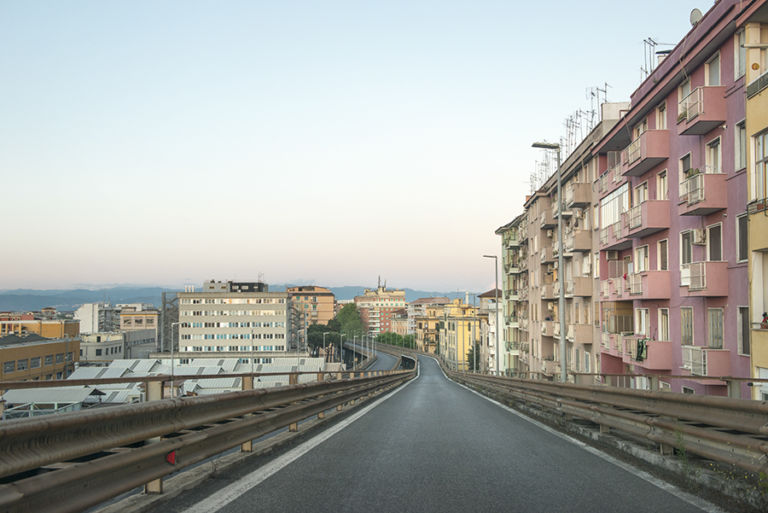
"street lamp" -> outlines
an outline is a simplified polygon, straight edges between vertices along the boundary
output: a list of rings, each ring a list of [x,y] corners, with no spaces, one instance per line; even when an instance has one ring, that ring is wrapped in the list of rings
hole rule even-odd
[[[343,333],[341,333],[339,339],[340,337],[340,353],[339,351],[340,357],[340,363],[344,364],[343,363],[343,337],[347,335]]]
[[[500,357],[499,342],[500,335],[499,316],[498,279],[498,257],[495,255],[483,255],[484,258],[491,258],[494,260],[495,276],[495,288],[494,292],[495,296],[495,322],[496,326],[495,341],[495,375],[499,376],[499,361]]]
[[[173,335],[173,326],[180,326],[181,322],[172,322],[171,325],[171,379],[172,377],[171,384],[171,398],[175,397],[175,385],[174,364],[174,347],[175,345]],[[179,331],[177,327],[177,333]]]
[[[331,332],[323,332],[323,343],[324,357],[324,361],[328,362],[327,361],[327,359],[326,344],[325,339],[326,335],[330,333]]]
[[[561,148],[558,143],[534,142],[531,147],[547,150],[553,150],[556,152],[557,164],[557,204],[558,244],[558,270],[559,298],[558,308],[560,328],[559,347],[560,351],[561,373],[561,382],[565,383],[567,380],[567,368],[565,337],[565,328],[564,283],[563,240],[562,212],[563,208],[562,198],[561,153]]]

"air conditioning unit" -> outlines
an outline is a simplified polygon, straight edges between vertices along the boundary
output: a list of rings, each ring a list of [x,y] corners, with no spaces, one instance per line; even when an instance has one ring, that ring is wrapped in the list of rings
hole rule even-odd
[[[619,259],[619,255],[618,251],[612,250],[611,251],[607,251],[606,254],[608,260],[617,260]]]
[[[706,233],[704,229],[693,229],[693,244],[698,245],[706,245]]]
[[[548,238],[552,238],[553,236],[553,231],[552,229],[548,229],[546,233],[546,235]]]

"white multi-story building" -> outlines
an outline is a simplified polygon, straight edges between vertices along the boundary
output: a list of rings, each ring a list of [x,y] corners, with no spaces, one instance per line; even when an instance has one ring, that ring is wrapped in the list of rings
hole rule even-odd
[[[178,293],[179,303],[179,334],[178,349],[180,353],[230,353],[251,354],[257,359],[259,353],[267,354],[283,353],[299,342],[294,335],[298,332],[293,326],[295,319],[288,292],[269,292],[266,284],[258,282],[209,282],[204,283],[202,291],[187,291]]]
[[[80,321],[80,333],[84,334],[102,332],[109,332],[118,331],[120,327],[120,307],[113,306],[107,303],[87,303],[80,306],[74,313],[74,319]]]

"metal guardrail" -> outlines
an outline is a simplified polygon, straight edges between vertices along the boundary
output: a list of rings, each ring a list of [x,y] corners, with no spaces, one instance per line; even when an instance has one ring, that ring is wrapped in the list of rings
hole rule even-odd
[[[1,511],[79,511],[143,485],[148,492],[162,493],[162,478],[239,445],[244,452],[251,452],[253,440],[284,427],[297,432],[298,422],[316,415],[321,419],[329,408],[341,410],[345,405],[401,384],[414,376],[413,371],[370,371],[367,376],[343,379],[267,389],[248,390],[210,396],[178,398],[24,419],[6,421],[0,424],[0,503]]]
[[[503,399],[521,401],[565,415],[581,418],[598,424],[603,430],[611,428],[658,443],[663,453],[676,448],[717,461],[734,465],[751,472],[765,472],[768,468],[768,405],[764,402],[709,396],[694,396],[664,392],[653,392],[598,386],[585,386],[445,371],[452,379],[481,389]]]

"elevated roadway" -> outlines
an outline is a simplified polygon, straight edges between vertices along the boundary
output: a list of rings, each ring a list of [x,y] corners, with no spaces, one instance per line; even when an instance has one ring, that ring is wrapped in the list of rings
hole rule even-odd
[[[349,512],[372,511],[456,512],[499,511],[540,512],[645,512],[674,511],[680,513],[719,510],[710,504],[527,419],[445,378],[435,360],[420,356],[420,377],[312,438],[279,454],[260,457],[233,471],[224,473],[156,509],[163,512]],[[396,360],[379,352],[377,365],[386,368]]]

